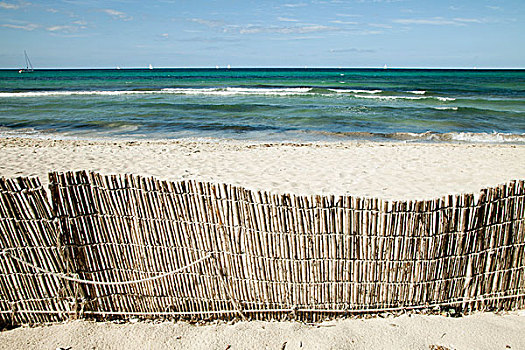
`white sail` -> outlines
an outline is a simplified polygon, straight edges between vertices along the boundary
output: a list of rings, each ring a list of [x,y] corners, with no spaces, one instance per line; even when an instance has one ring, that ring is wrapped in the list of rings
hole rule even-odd
[[[25,69],[21,69],[20,68],[19,73],[28,72],[33,72],[34,70],[31,62],[25,50],[24,49],[24,53],[25,59],[26,67]]]

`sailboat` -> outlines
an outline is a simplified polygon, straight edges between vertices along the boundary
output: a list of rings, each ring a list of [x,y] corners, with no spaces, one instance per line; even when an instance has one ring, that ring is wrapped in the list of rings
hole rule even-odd
[[[26,67],[25,69],[21,69],[20,68],[19,73],[22,73],[33,72],[34,70],[30,60],[25,50],[24,51],[25,59],[26,63]]]
[[[151,65],[150,63],[148,68],[151,70],[153,69],[152,63]]]
[[[387,69],[388,68],[386,63],[383,67],[383,69]]]

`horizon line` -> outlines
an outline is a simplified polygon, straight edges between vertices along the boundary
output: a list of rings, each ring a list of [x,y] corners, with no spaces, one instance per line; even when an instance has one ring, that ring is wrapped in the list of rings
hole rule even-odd
[[[408,69],[453,69],[476,70],[524,70],[525,67],[481,67],[463,66],[441,67],[429,67],[417,66],[413,67],[407,66],[382,67],[378,66],[359,66],[353,67],[331,66],[235,66],[237,67],[224,66],[162,66],[150,68],[147,66],[125,67],[109,66],[101,66],[99,67],[42,67],[34,69],[34,71],[43,70],[81,70],[100,69],[115,70],[138,69],[152,70],[159,69],[215,69],[219,70],[244,69],[379,69],[383,70]],[[24,68],[16,67],[0,67],[0,70],[19,70]]]

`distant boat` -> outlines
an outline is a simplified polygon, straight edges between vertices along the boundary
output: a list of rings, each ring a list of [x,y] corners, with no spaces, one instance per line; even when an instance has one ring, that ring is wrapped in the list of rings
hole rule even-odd
[[[116,69],[119,70],[122,68],[120,66],[116,66]]]
[[[153,68],[152,64],[149,64],[149,69],[153,69]]]
[[[33,72],[34,70],[31,62],[25,50],[24,51],[25,59],[26,63],[26,67],[25,69],[21,69],[17,72],[22,73]]]
[[[387,69],[388,68],[386,63],[383,68],[383,69]]]
[[[231,67],[228,63],[227,68],[227,69],[231,69]]]

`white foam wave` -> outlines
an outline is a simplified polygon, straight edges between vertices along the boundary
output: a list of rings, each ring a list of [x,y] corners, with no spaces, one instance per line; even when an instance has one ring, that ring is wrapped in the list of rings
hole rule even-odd
[[[340,93],[358,93],[375,94],[380,93],[383,91],[381,90],[368,90],[350,89],[327,89],[330,91]]]
[[[433,107],[433,109],[440,110],[452,110],[457,111],[458,109],[458,107]]]
[[[525,133],[521,134],[499,133],[500,132],[486,133],[462,132],[438,133],[429,131],[422,133],[399,133],[393,134],[394,138],[396,139],[408,141],[413,140],[417,140],[455,142],[492,143],[525,143]]]
[[[56,96],[63,96],[86,95],[103,95],[114,96],[118,95],[141,94],[147,94],[156,93],[159,91],[39,91],[37,92],[5,93],[0,93],[0,97],[33,97]]]
[[[240,88],[228,87],[226,88],[201,88],[197,89],[187,88],[167,88],[160,90],[163,92],[179,94],[194,95],[202,94],[207,95],[218,95],[222,96],[233,95],[275,95],[279,96],[296,95],[306,94],[312,90],[312,88]]]
[[[510,142],[525,142],[525,134],[510,134],[494,132],[492,133],[476,133],[463,132],[459,133],[451,133],[450,135],[451,139],[455,141],[476,142],[501,143]]]
[[[238,88],[228,87],[226,88],[166,88],[159,90],[135,91],[130,90],[106,91],[45,91],[23,92],[14,93],[8,92],[4,92],[0,93],[0,97],[33,97],[56,96],[94,95],[111,96],[126,95],[149,94],[173,94],[196,95],[219,95],[223,96],[232,95],[274,95],[281,96],[306,94],[313,88]]]
[[[420,95],[422,95],[426,94],[426,91],[424,90],[415,90],[411,91],[405,91],[408,93]]]
[[[436,99],[443,102],[455,101],[457,99],[453,98],[443,97],[420,96],[396,96],[374,95],[358,95],[356,94],[352,97],[361,98],[373,99],[388,100],[429,100]]]
[[[397,99],[404,100],[416,100],[427,99],[427,97],[405,96],[389,96],[369,95],[353,95],[354,97],[359,98],[375,99],[388,100],[399,100]]]

